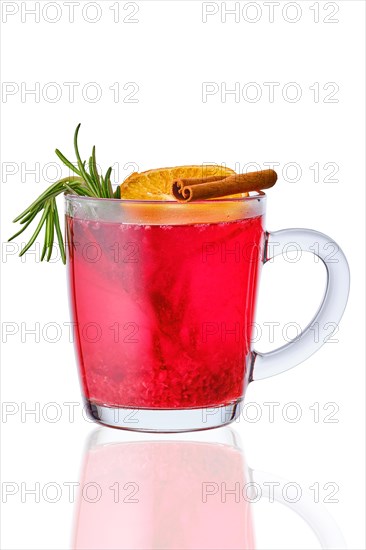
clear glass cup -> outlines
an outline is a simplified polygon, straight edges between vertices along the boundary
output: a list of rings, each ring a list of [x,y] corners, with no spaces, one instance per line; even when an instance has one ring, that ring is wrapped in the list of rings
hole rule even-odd
[[[326,235],[308,229],[288,229],[268,234],[264,224],[266,197],[261,191],[245,198],[211,200],[180,204],[174,201],[142,201],[103,199],[66,195],[66,216],[69,284],[72,314],[76,329],[76,347],[81,383],[90,415],[100,423],[130,430],[170,432],[212,428],[232,422],[240,413],[240,405],[249,382],[283,372],[308,358],[329,338],[329,323],[338,324],[346,304],[349,288],[348,264],[341,249]],[[262,265],[274,255],[281,254],[289,242],[318,256],[327,267],[327,285],[323,301],[313,320],[300,336],[279,349],[265,354],[253,351],[251,343],[259,277]],[[319,327],[316,340],[312,327]],[[336,248],[329,254],[330,243]]]

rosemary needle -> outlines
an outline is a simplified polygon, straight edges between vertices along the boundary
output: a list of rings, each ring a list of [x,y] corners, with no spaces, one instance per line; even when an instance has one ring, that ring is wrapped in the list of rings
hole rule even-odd
[[[74,150],[77,161],[77,167],[64,156],[59,149],[54,150],[57,156],[75,175],[60,179],[49,187],[13,221],[22,224],[22,228],[9,239],[9,242],[17,237],[34,221],[38,214],[42,213],[36,229],[28,242],[22,249],[19,255],[22,256],[34,243],[45,224],[44,240],[41,260],[50,261],[56,235],[63,263],[66,263],[65,244],[60,225],[58,210],[55,198],[62,193],[69,193],[84,196],[103,198],[120,198],[120,187],[113,193],[110,176],[113,168],[108,168],[105,178],[98,174],[96,159],[95,146],[93,147],[92,154],[88,161],[89,173],[86,169],[86,161],[82,161],[78,146],[78,136],[81,125],[79,123],[74,134]]]

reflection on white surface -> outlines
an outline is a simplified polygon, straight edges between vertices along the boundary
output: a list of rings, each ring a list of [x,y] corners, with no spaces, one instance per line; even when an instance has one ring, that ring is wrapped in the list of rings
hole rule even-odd
[[[267,486],[272,483],[279,487],[287,482],[271,475],[258,472],[247,467],[236,433],[231,428],[173,435],[130,433],[98,427],[88,442],[82,470],[75,519],[73,550],[80,550],[204,550],[240,550],[256,548],[253,508],[258,487],[263,498],[272,498]],[[314,533],[322,548],[345,549],[346,545],[336,524],[322,505],[313,503],[310,498],[303,497],[296,503],[287,502],[280,490],[275,489],[273,495],[275,500],[289,507],[303,519]],[[286,524],[277,528],[286,530]],[[256,530],[265,528],[262,524]]]

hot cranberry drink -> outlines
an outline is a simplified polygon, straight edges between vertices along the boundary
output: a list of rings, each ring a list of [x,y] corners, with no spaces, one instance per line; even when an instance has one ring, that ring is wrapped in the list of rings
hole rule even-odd
[[[79,123],[74,134],[74,163],[56,148],[56,154],[69,170],[69,174],[51,185],[15,219],[22,226],[9,240],[19,237],[33,222],[35,230],[19,254],[24,255],[43,232],[42,260],[51,261],[56,240],[63,263],[68,263],[68,273],[72,319],[75,327],[77,360],[84,399],[90,416],[101,424],[130,430],[160,432],[178,432],[218,427],[239,418],[243,398],[249,382],[281,373],[306,360],[330,338],[329,326],[337,327],[347,302],[349,287],[349,271],[347,261],[340,247],[326,235],[312,230],[292,228],[273,232],[264,231],[265,195],[262,190],[274,187],[278,175],[271,169],[239,174],[224,165],[191,165],[152,169],[131,174],[119,186],[112,187],[112,166],[105,172],[99,171],[94,146],[88,162],[81,157],[78,145]],[[274,255],[281,254],[295,243],[299,250],[313,253],[326,266],[327,282],[323,300],[312,320],[296,339],[278,349],[265,353],[253,349],[251,340],[260,267]],[[56,199],[61,194],[65,195],[67,242],[64,241]],[[316,340],[312,329],[315,325],[319,328]],[[329,253],[330,244],[337,257]]]
[[[78,358],[84,394],[90,402],[106,406],[169,409],[215,406],[233,402],[242,396],[247,357],[249,353],[256,297],[257,279],[263,251],[263,220],[261,215],[229,222],[157,225],[118,223],[67,218],[70,247],[69,273],[73,316],[76,324]]]

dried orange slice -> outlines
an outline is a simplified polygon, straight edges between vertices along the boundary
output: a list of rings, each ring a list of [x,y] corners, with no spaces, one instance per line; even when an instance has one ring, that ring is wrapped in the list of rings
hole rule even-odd
[[[190,165],[186,166],[180,166],[168,168],[162,168],[149,170],[141,173],[133,173],[120,185],[121,199],[150,200],[174,200],[171,191],[172,180],[190,178],[202,178],[210,176],[228,176],[235,173],[232,169],[219,165]]]

